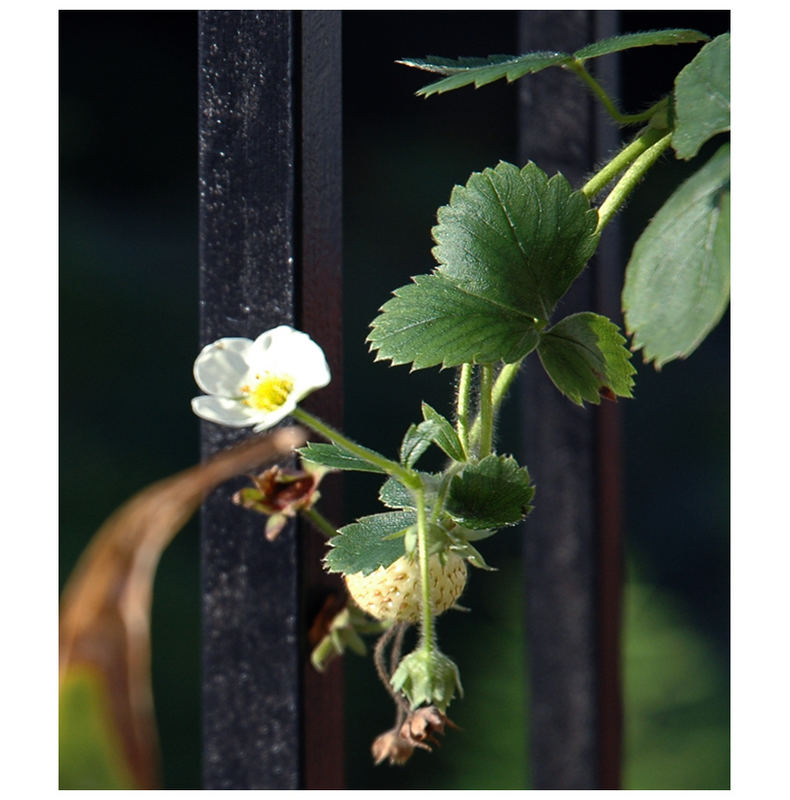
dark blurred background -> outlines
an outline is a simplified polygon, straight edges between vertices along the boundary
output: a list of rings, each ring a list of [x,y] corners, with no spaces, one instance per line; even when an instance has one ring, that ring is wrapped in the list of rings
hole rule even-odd
[[[187,404],[195,392],[190,368],[198,349],[197,294],[197,15],[193,12],[61,12],[60,335],[60,586],[90,537],[110,512],[141,487],[198,461],[198,425]],[[729,316],[686,362],[668,364],[661,373],[639,364],[635,400],[622,404],[625,429],[627,575],[624,656],[626,703],[625,788],[728,788],[729,777]],[[393,63],[397,58],[435,53],[447,56],[518,53],[515,12],[344,12],[345,373],[347,433],[373,447],[393,454],[407,424],[418,419],[420,399],[449,413],[448,376],[374,364],[364,342],[368,324],[393,289],[432,267],[430,230],[453,185],[500,159],[516,161],[515,88],[503,82],[423,100],[413,95],[426,76]],[[467,696],[453,705],[453,716],[467,733],[449,733],[440,752],[416,755],[405,769],[372,768],[368,750],[371,739],[391,724],[391,709],[367,659],[348,657],[348,781],[351,788],[527,788],[529,783],[524,679],[526,636],[521,615],[520,540],[529,527],[497,535],[480,549],[499,574],[475,572],[464,600],[475,615],[449,615],[441,620],[442,647],[459,661]],[[166,552],[157,575],[153,617],[154,682],[167,788],[200,786],[198,528],[192,521]],[[623,55],[621,98],[626,110],[640,109],[665,93],[694,48],[662,46]],[[623,216],[626,250],[690,166],[667,161],[637,192]],[[727,12],[622,12],[621,31],[690,26],[714,36],[730,29]],[[376,483],[354,475],[346,481],[348,516],[375,511]]]

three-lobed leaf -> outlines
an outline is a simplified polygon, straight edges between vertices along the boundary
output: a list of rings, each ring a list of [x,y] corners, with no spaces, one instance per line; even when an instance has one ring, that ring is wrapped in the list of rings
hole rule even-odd
[[[678,158],[689,159],[696,155],[703,144],[715,135],[730,130],[730,33],[719,36],[704,46],[697,55],[677,76],[675,82],[674,130],[672,140]]]
[[[449,204],[438,209],[438,224],[432,231],[436,244],[432,251],[439,265],[432,274],[414,277],[412,284],[397,289],[373,322],[368,340],[380,359],[389,359],[394,364],[412,363],[414,369],[437,365],[450,366],[467,363],[515,362],[535,348],[541,331],[556,305],[595,251],[597,215],[582,192],[574,192],[567,180],[559,173],[550,179],[532,162],[521,169],[502,161],[495,168],[472,174],[465,186],[455,186]]]
[[[359,572],[369,574],[380,567],[387,567],[404,554],[403,538],[397,538],[397,534],[404,532],[416,522],[416,514],[412,511],[392,511],[363,517],[339,530],[338,535],[329,540],[330,549],[324,560],[328,571],[349,574]]]
[[[586,46],[572,53],[549,51],[532,52],[520,56],[508,55],[490,55],[486,58],[470,57],[451,59],[435,56],[423,58],[405,58],[396,63],[443,75],[447,77],[421,88],[416,94],[427,97],[470,85],[477,88],[502,78],[512,82],[528,74],[533,74],[553,66],[564,66],[575,59],[581,61],[634,48],[655,45],[672,45],[707,41],[709,37],[699,31],[688,29],[670,29],[618,35]]]
[[[556,387],[574,403],[582,406],[584,400],[598,404],[602,395],[613,399],[617,396],[631,397],[631,388],[634,382],[632,376],[636,371],[630,360],[631,354],[625,346],[625,339],[619,332],[618,327],[606,317],[590,312],[581,312],[565,318],[543,334],[538,349],[538,355],[544,368]]]
[[[534,492],[527,469],[521,466],[510,456],[489,455],[478,462],[470,464],[451,480],[446,507],[447,512],[464,527],[476,530],[501,527],[515,524],[520,521],[529,513]]]
[[[684,358],[694,351],[722,316],[728,304],[730,279],[729,248],[729,190],[730,172],[729,145],[723,145],[706,164],[687,180],[673,193],[640,236],[627,266],[623,294],[626,328],[633,336],[632,349],[642,349],[645,362],[654,361],[657,368],[676,358]]]

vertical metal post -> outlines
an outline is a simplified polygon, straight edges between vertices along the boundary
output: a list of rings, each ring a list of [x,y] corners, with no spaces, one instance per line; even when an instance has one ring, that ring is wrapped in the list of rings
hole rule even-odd
[[[327,174],[339,173],[340,149],[325,136],[302,134],[302,119],[311,119],[310,100],[302,94],[302,79],[315,71],[301,66],[301,57],[310,50],[303,40],[313,28],[293,12],[206,11],[199,14],[199,96],[201,345],[223,336],[254,336],[283,322],[307,329],[325,348],[336,380],[340,373],[338,338],[323,342],[314,302],[302,299],[317,291],[325,298],[324,314],[339,318],[339,238],[333,237],[327,269],[317,278],[315,253],[302,242],[302,220],[319,218],[326,226],[339,199],[339,186],[308,185],[313,162],[333,163]],[[333,774],[322,776],[305,766],[313,763],[314,741],[307,747],[305,733],[313,725],[315,708],[304,695],[317,693],[307,676],[306,620],[301,582],[303,553],[292,525],[271,543],[262,536],[262,520],[229,503],[236,486],[225,486],[206,499],[202,514],[204,787],[298,789],[342,782],[342,735],[339,712],[330,715]],[[202,452],[207,455],[242,438],[246,433],[203,423]],[[329,415],[339,413],[339,391],[327,392]],[[337,49],[340,39],[325,36],[310,43]],[[331,79],[339,86],[339,62],[334,61]],[[341,700],[329,690],[323,715],[333,702]],[[328,143],[335,149],[313,152]],[[328,124],[337,124],[339,111]]]
[[[342,41],[341,12],[304,11],[300,14],[301,114],[301,327],[324,348],[333,374],[330,386],[305,400],[305,407],[336,427],[343,428],[342,321]],[[323,676],[308,667],[304,674],[304,787],[310,789],[332,789],[344,787],[343,686],[342,661],[337,659]],[[325,573],[321,560],[326,551],[325,540],[317,531],[303,525],[303,604],[307,624],[320,610],[329,592],[344,598],[346,593],[338,576]],[[342,475],[330,475],[322,483],[321,511],[338,526],[343,521]]]
[[[605,669],[612,667],[613,628],[601,626],[601,598],[606,596],[609,614],[620,583],[607,569],[605,584],[599,569],[601,501],[610,491],[601,484],[598,409],[576,407],[558,393],[538,364],[529,363],[521,388],[525,414],[525,459],[537,484],[536,508],[528,523],[525,547],[528,633],[531,683],[531,740],[534,786],[538,789],[601,789],[604,772],[611,785],[617,772],[618,748],[602,742],[602,730],[611,731],[612,708],[602,707],[618,692],[602,669],[602,631],[607,630]],[[532,160],[550,175],[559,170],[578,187],[596,160],[596,118],[586,89],[560,70],[549,70],[521,83],[519,102],[521,161]],[[570,52],[596,39],[596,13],[581,11],[521,12],[520,17],[520,51],[555,50]],[[561,303],[561,315],[597,308],[599,282],[594,269],[588,269]],[[602,680],[611,691],[601,695]],[[612,515],[604,519],[611,529]]]

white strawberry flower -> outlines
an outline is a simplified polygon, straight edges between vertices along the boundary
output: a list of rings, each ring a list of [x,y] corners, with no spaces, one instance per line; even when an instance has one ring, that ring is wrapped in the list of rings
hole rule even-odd
[[[196,383],[207,394],[191,399],[193,413],[204,419],[232,427],[254,426],[254,431],[259,432],[274,425],[293,412],[299,401],[311,392],[328,384],[332,377],[323,351],[307,334],[282,325],[263,333],[254,340],[236,337],[222,338],[204,347],[195,361],[193,372]]]

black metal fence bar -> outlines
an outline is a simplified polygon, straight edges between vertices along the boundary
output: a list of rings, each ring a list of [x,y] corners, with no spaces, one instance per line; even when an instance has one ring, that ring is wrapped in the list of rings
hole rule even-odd
[[[597,410],[578,408],[560,396],[541,369],[532,367],[522,384],[526,463],[530,465],[539,493],[536,508],[529,521],[525,547],[527,606],[531,691],[531,761],[535,789],[590,789],[616,785],[619,771],[619,708],[604,705],[620,696],[617,676],[611,674],[618,655],[610,651],[617,638],[617,621],[610,618],[620,595],[611,570],[600,581],[601,519],[607,520],[606,555],[617,549],[616,517],[601,515],[600,499],[612,484],[602,485],[598,447],[600,430]],[[590,98],[582,86],[560,71],[546,70],[520,86],[520,144],[522,161],[533,160],[550,175],[559,170],[577,187],[600,153],[596,152],[596,119]],[[594,39],[608,12],[549,11],[520,13],[520,52],[549,49],[571,52]],[[563,301],[563,315],[597,307],[601,285],[594,268],[579,279]],[[606,597],[607,616],[603,626],[601,598]]]
[[[343,427],[342,252],[342,30],[340,11],[304,11],[296,18],[300,21],[299,44],[301,118],[299,195],[301,199],[300,326],[322,345],[332,372],[332,384],[304,401],[311,412],[339,428]],[[304,673],[303,722],[303,786],[312,790],[344,787],[343,682],[342,661],[337,659],[323,675],[308,667]],[[303,624],[308,628],[330,593],[344,599],[344,588],[338,576],[330,576],[321,568],[326,546],[323,536],[305,524],[301,532],[303,576]],[[342,475],[330,475],[322,482],[322,513],[339,525],[342,520]],[[303,653],[303,664],[309,655]]]
[[[325,339],[310,293],[323,297],[325,313],[339,319],[339,230],[331,214],[339,214],[340,168],[339,109],[325,122],[333,132],[318,131],[314,96],[302,96],[302,84],[321,82],[327,103],[339,93],[339,18],[291,12],[206,11],[199,16],[199,115],[201,344],[223,336],[254,336],[281,323],[304,327],[324,345],[336,378],[339,374],[339,338]],[[342,739],[338,672],[328,679],[336,691],[319,691],[304,671],[307,660],[305,605],[312,596],[302,590],[302,549],[291,525],[272,543],[262,536],[262,520],[229,503],[235,485],[213,492],[202,510],[204,788],[255,788],[288,789],[338,786],[342,781]],[[205,423],[201,434],[204,457],[246,435]],[[327,754],[323,769],[316,755],[317,742],[304,733],[323,730]],[[329,258],[320,263],[310,243],[321,230],[330,232],[321,242]],[[320,411],[331,417],[341,411],[339,386]],[[305,695],[324,697],[322,707],[307,701]],[[302,222],[309,219],[312,229],[302,235]],[[319,182],[317,163],[324,164]]]

